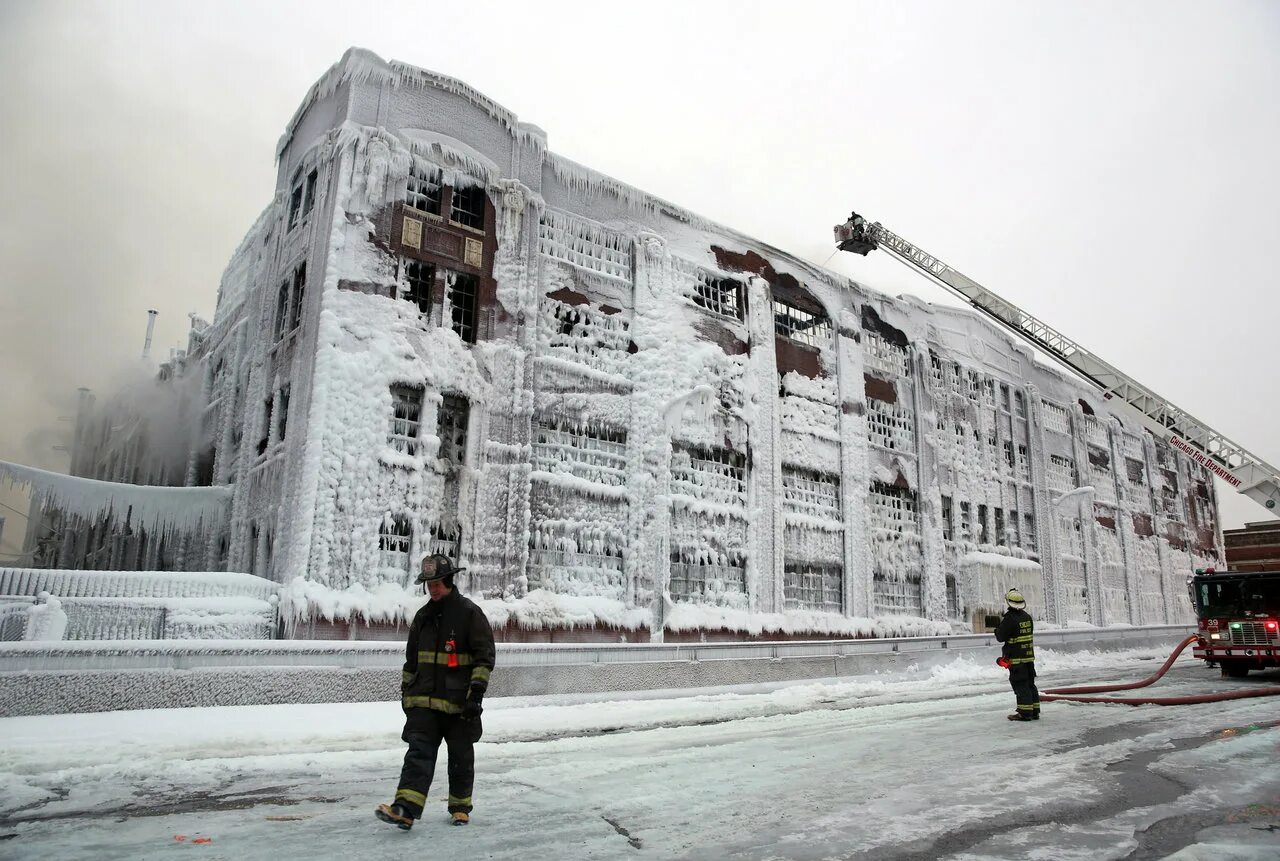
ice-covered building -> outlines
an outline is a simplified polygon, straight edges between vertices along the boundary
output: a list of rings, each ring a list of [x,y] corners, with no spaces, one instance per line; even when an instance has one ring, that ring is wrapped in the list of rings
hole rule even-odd
[[[469,570],[463,582],[510,638],[572,628],[602,637],[936,633],[982,625],[1010,586],[1020,586],[1042,618],[1055,623],[1146,624],[1187,619],[1186,573],[1222,555],[1210,475],[972,312],[878,293],[554,154],[544,132],[460,81],[352,49],[312,87],[279,141],[276,195],[229,261],[212,322],[193,327],[190,349],[168,366],[172,377],[198,382],[199,420],[184,481],[232,487],[226,529],[187,553],[186,568],[248,572],[281,582],[293,630],[309,637],[350,622],[352,637],[372,634],[364,625],[403,618],[415,559],[432,549],[454,553]]]

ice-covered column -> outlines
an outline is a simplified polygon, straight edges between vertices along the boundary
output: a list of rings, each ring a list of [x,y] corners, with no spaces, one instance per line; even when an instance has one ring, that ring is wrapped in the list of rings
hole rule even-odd
[[[664,323],[664,309],[672,303],[669,255],[664,238],[643,230],[638,235],[634,298],[633,336],[643,350],[637,361],[644,363],[644,369],[633,383],[632,411],[628,431],[629,465],[628,487],[632,496],[628,512],[627,594],[636,606],[649,606],[652,614],[651,640],[663,642],[670,566],[668,548],[670,524],[669,489],[672,444],[664,419],[669,408],[678,414],[689,389],[674,390],[672,377],[656,372],[662,367],[661,350],[662,333],[653,330]]]
[[[779,387],[776,354],[774,347],[775,335],[770,288],[764,278],[752,277],[748,281],[747,324],[752,346],[744,373],[745,396],[751,403],[748,436],[752,460],[749,478],[749,513],[750,533],[746,575],[753,608],[761,612],[781,612],[783,608],[782,580],[784,519],[781,512],[781,465],[778,457],[781,431],[778,398]]]
[[[1056,508],[1047,483],[1046,465],[1048,458],[1043,420],[1043,404],[1037,387],[1029,384],[1025,388],[1028,417],[1028,440],[1033,500],[1033,514],[1036,524],[1036,543],[1042,571],[1045,600],[1045,619],[1063,625],[1066,621],[1065,598],[1058,544]]]
[[[1143,437],[1145,458],[1148,465],[1147,476],[1152,496],[1152,520],[1154,539],[1160,571],[1160,582],[1162,595],[1163,619],[1166,624],[1173,624],[1177,619],[1172,589],[1181,587],[1174,576],[1173,565],[1166,538],[1169,520],[1165,515],[1162,500],[1156,489],[1156,472],[1160,467],[1154,435],[1144,432]]]
[[[845,606],[849,616],[870,617],[872,604],[872,550],[869,519],[870,469],[867,418],[865,367],[860,341],[860,323],[854,314],[844,310],[841,314],[835,350],[838,370],[839,419],[842,505],[844,516],[845,568]]]
[[[1141,590],[1139,578],[1139,559],[1133,531],[1132,515],[1134,507],[1132,485],[1127,479],[1127,465],[1124,446],[1125,435],[1122,425],[1114,415],[1109,421],[1109,452],[1113,468],[1112,472],[1117,486],[1116,527],[1125,573],[1125,584],[1129,614],[1128,623],[1136,625],[1141,623]]]
[[[1085,566],[1085,586],[1088,593],[1088,605],[1091,624],[1106,625],[1103,614],[1104,608],[1100,553],[1095,533],[1096,524],[1091,495],[1076,503],[1080,520],[1082,547],[1082,556]],[[1073,408],[1073,420],[1072,449],[1076,466],[1078,487],[1088,485],[1089,460],[1088,449],[1085,439],[1085,415],[1081,406],[1077,403]],[[1069,513],[1071,508],[1064,508],[1064,513]]]
[[[912,343],[912,368],[913,408],[916,424],[915,428],[918,501],[923,564],[922,581],[922,599],[925,618],[945,621],[948,617],[944,545],[941,524],[941,496],[937,473],[935,405],[928,393],[926,378],[930,364],[930,354],[927,342],[921,340]]]

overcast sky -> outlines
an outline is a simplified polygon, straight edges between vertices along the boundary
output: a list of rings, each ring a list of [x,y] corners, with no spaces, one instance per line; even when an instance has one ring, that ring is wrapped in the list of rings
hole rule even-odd
[[[78,385],[105,392],[139,364],[148,307],[159,310],[154,355],[184,344],[189,311],[212,317],[221,269],[274,190],[274,144],[308,87],[351,45],[462,79],[547,131],[554,151],[818,263],[830,256],[830,229],[854,207],[1033,313],[1272,463],[1280,462],[1276,343],[1280,332],[1274,252],[1280,232],[1280,2],[1017,2],[553,3],[98,3],[0,0],[0,458],[65,471],[68,456],[51,448],[67,441]],[[882,253],[865,259],[839,255],[829,266],[880,290],[948,302],[942,292]],[[1223,489],[1225,525],[1267,517],[1261,508]]]

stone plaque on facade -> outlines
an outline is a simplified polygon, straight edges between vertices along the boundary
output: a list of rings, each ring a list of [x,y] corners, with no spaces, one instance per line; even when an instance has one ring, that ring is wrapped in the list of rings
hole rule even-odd
[[[421,249],[422,231],[423,223],[420,219],[411,218],[406,216],[403,220],[402,235],[402,244],[407,247],[417,249]]]
[[[472,238],[465,238],[465,246],[464,263],[469,266],[480,268],[483,262],[483,244],[481,240]]]

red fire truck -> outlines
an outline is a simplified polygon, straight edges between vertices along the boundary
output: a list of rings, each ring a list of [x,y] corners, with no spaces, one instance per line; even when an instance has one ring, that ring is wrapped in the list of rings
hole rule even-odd
[[[1249,670],[1280,666],[1280,572],[1215,572],[1210,569],[1191,578],[1189,584],[1198,619],[1198,641],[1193,651],[1194,656],[1220,665],[1223,676],[1245,677]]]

